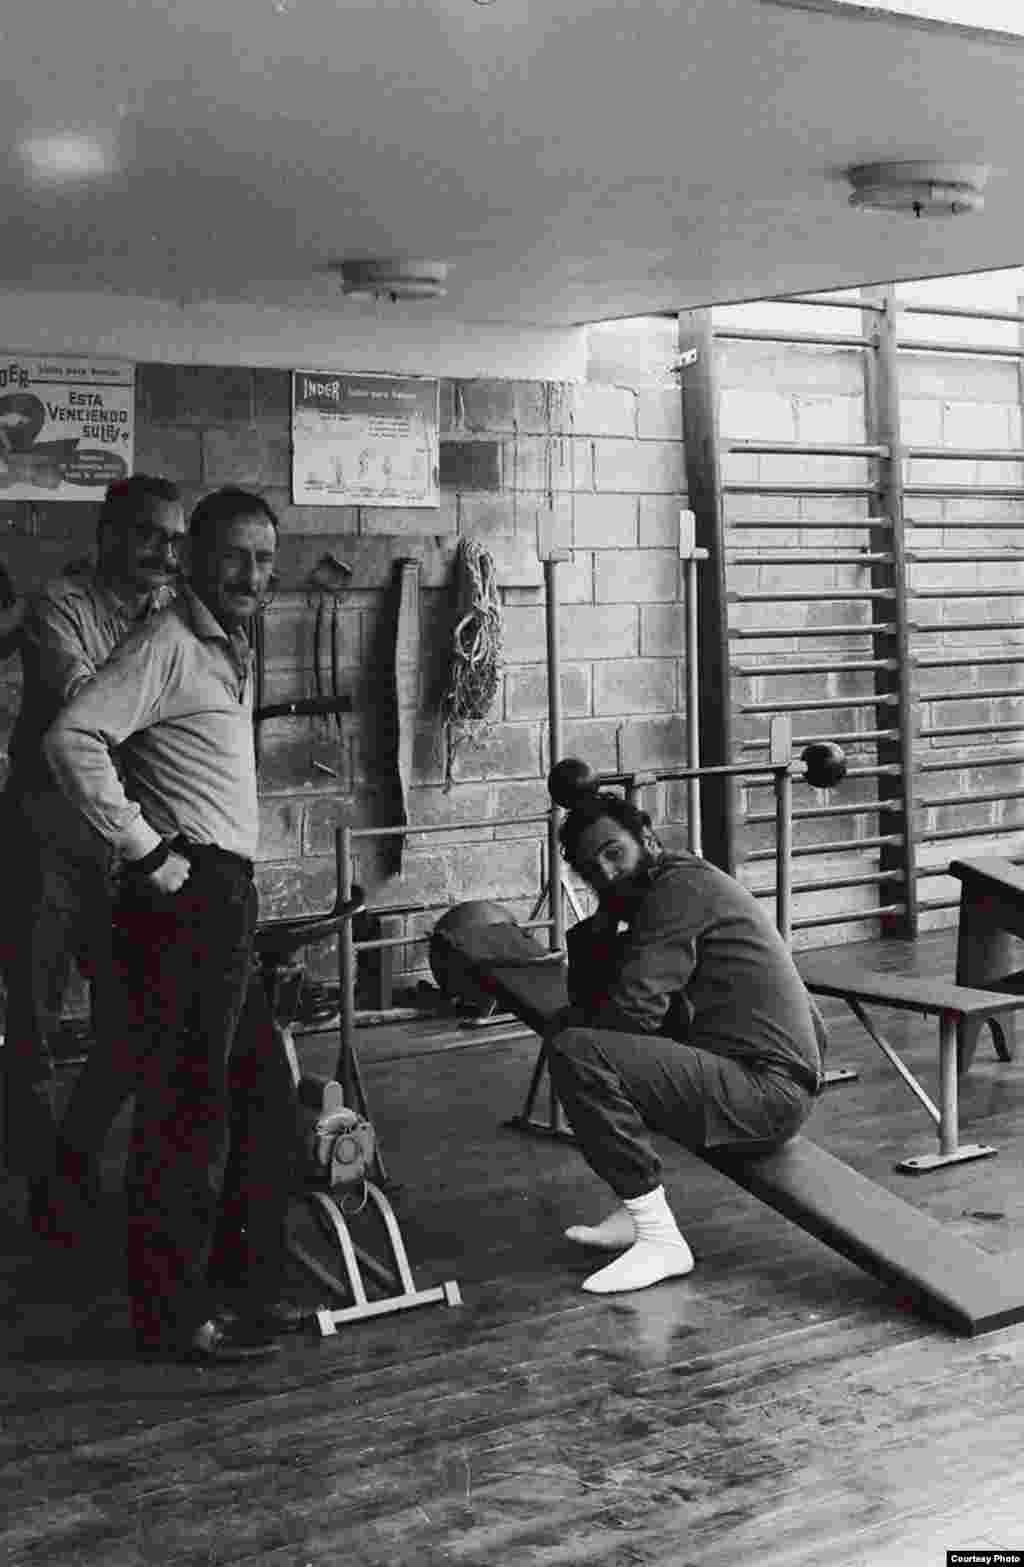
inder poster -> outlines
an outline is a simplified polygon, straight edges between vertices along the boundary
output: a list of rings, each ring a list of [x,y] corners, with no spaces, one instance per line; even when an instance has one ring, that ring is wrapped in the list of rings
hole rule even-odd
[[[435,379],[295,371],[292,380],[292,491],[295,504],[439,507],[438,438],[439,386]]]
[[[100,500],[110,482],[131,473],[133,467],[135,370],[133,365],[61,356],[26,356],[0,351],[0,500]]]

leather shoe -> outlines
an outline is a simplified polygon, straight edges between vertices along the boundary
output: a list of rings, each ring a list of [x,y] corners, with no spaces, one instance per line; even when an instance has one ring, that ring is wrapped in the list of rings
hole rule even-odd
[[[201,1324],[192,1335],[187,1346],[187,1358],[204,1363],[225,1363],[268,1358],[279,1352],[281,1347],[270,1328],[257,1319],[219,1314]]]
[[[219,1313],[200,1324],[187,1339],[159,1338],[137,1331],[136,1343],[139,1354],[144,1358],[179,1359],[206,1364],[233,1363],[270,1358],[282,1348],[271,1331],[251,1318],[237,1317]]]
[[[310,1310],[285,1298],[247,1308],[225,1304],[217,1314],[221,1321],[247,1321],[258,1324],[272,1333],[288,1334],[298,1332],[306,1325],[312,1314]]]

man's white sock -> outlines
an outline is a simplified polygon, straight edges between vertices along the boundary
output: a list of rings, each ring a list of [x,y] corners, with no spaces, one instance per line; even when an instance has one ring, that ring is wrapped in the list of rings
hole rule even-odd
[[[614,1293],[641,1289],[667,1278],[685,1275],[693,1269],[694,1261],[691,1249],[679,1230],[666,1198],[663,1186],[636,1199],[625,1199],[623,1207],[635,1226],[635,1241],[622,1255],[584,1281],[582,1288],[590,1293]]]
[[[581,1245],[612,1251],[622,1251],[631,1246],[637,1238],[636,1225],[628,1208],[623,1204],[596,1225],[574,1225],[565,1230],[566,1237]]]

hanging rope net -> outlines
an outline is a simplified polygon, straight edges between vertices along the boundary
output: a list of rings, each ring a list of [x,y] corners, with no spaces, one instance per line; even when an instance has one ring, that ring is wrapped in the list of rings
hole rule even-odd
[[[446,788],[451,786],[454,755],[463,739],[479,745],[487,735],[488,717],[498,692],[501,666],[502,638],[501,605],[493,558],[477,541],[465,537],[459,540],[455,564],[457,597],[456,621],[451,641],[446,682],[439,707],[446,743]]]

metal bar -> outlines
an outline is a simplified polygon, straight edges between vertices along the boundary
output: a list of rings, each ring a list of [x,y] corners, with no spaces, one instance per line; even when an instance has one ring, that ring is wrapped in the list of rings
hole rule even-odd
[[[820,335],[775,329],[759,329],[719,326],[715,330],[715,337],[720,340],[741,341],[753,341],[827,347],[848,347],[867,348],[871,346],[870,341],[861,336],[828,333]]]
[[[807,892],[825,892],[858,886],[876,885],[880,883],[901,880],[899,871],[893,870],[840,878],[831,878],[827,881],[795,883],[793,889],[794,894],[801,894]],[[774,896],[775,888],[749,889],[755,897],[765,897]],[[867,911],[860,917],[872,917],[874,911]]]
[[[946,498],[974,498],[978,496],[1015,499],[1024,497],[1024,486],[975,484],[965,485],[943,485],[939,484],[907,483],[904,488],[906,495]]]
[[[838,806],[823,806],[794,810],[794,821],[833,817],[861,815],[873,815],[897,809],[897,802],[887,801],[879,802],[874,801]],[[750,812],[744,818],[745,824],[765,824],[775,820],[774,812]]]
[[[983,827],[955,828],[944,830],[936,830],[920,833],[919,837],[923,840],[938,842],[972,837],[983,838],[996,835],[1010,835],[1016,833],[1024,833],[1024,817],[1019,821],[1011,823],[987,824]]]
[[[898,349],[913,352],[922,352],[940,356],[952,354],[973,357],[1020,359],[1024,356],[1024,347],[1010,347],[995,345],[952,343],[939,343],[903,338],[898,338],[895,343]]]
[[[862,922],[869,919],[888,918],[905,915],[906,909],[902,903],[894,903],[879,906],[871,910],[850,912],[839,914],[814,916],[794,920],[794,930],[802,930]]]
[[[832,853],[849,853],[886,845],[898,844],[901,840],[901,835],[887,835],[853,840],[842,840],[812,845],[802,845],[791,848],[792,857],[807,857]],[[767,850],[753,851],[745,856],[745,863],[776,859],[776,848]]]
[[[990,631],[1019,631],[1022,623],[1018,620],[1004,621],[990,621],[986,620],[977,622],[955,621],[950,622],[922,623],[911,622],[910,628],[916,633],[944,633]]]
[[[1020,687],[993,688],[948,691],[922,692],[919,699],[922,704],[944,701],[1007,698],[1024,696],[1024,688]]]
[[[946,659],[914,657],[917,668],[949,669],[978,665],[1000,665],[1024,662],[1024,644],[1011,653],[990,655],[968,654],[962,658]],[[979,695],[988,693],[977,692]]]
[[[687,840],[689,851],[699,857],[702,853],[701,808],[701,784],[696,772],[700,765],[699,607],[698,588],[698,554],[696,548],[693,514],[686,513],[686,521],[681,515],[679,527],[679,550],[685,612],[686,660],[685,683],[685,712],[688,767],[694,771],[694,776],[687,780]]]
[[[1024,719],[1020,722],[1009,721],[1003,722],[993,722],[951,727],[923,727],[918,730],[919,738],[944,738],[954,735],[982,734],[1024,731]],[[960,762],[961,766],[975,766],[973,759],[970,763]]]
[[[893,591],[888,589],[865,589],[838,591],[817,590],[757,593],[747,593],[730,590],[727,596],[730,602],[767,603],[772,602],[841,602],[893,598]],[[794,629],[791,634],[800,634]]]
[[[733,481],[723,484],[723,494],[749,494],[803,497],[810,496],[854,495],[871,496],[877,493],[877,486],[873,484],[836,481],[832,483],[807,483],[799,484],[764,481]],[[931,493],[923,488],[919,493]]]
[[[552,550],[544,561],[545,607],[549,721],[549,764],[552,768],[562,759],[562,709],[560,663],[558,577],[559,552]],[[565,945],[565,902],[563,894],[562,865],[558,834],[561,811],[552,801],[547,818],[547,861],[548,897],[552,920],[549,943],[552,950],[562,950]]]
[[[776,923],[783,940],[789,945],[792,933],[793,779],[789,763],[792,749],[792,736],[788,719],[773,719],[770,726],[769,741],[769,760],[778,766],[774,779],[776,822],[774,854],[776,869]]]
[[[742,677],[776,676],[858,671],[897,667],[895,659],[870,659],[866,660],[837,660],[819,663],[803,663],[790,665],[731,665],[730,672],[733,676]]]
[[[767,455],[846,456],[872,458],[888,455],[888,448],[883,445],[874,444],[837,442],[827,443],[809,443],[797,441],[780,441],[755,439],[731,439],[723,442],[723,450]]]
[[[865,565],[874,562],[891,561],[892,557],[890,552],[871,553],[866,551],[824,554],[811,554],[798,547],[785,554],[776,555],[756,554],[730,554],[727,561],[731,565]],[[1008,558],[1024,558],[1022,553]]]
[[[700,579],[701,607],[699,631],[700,703],[700,738],[704,759],[715,767],[733,762],[732,717],[728,694],[728,604],[724,542],[724,495],[721,475],[713,328],[709,309],[678,313],[678,342],[682,367],[680,379],[683,410],[684,454],[689,508],[694,512],[696,545],[707,552]],[[734,873],[736,858],[736,790],[731,777],[717,782],[710,775],[701,782],[701,820],[705,855],[728,873]]]
[[[910,589],[910,596],[917,599],[956,599],[979,598],[1024,597],[1024,582],[1014,587],[1001,588],[994,586],[981,586],[972,588],[922,589]],[[977,629],[982,629],[986,623],[982,623]],[[948,625],[941,629],[952,629]]]
[[[1020,518],[1002,518],[996,517],[991,519],[985,518],[966,518],[933,520],[923,519],[907,519],[908,526],[929,529],[957,530],[990,529],[994,530],[1009,529],[1020,530]],[[802,520],[798,526],[803,527],[808,526]]]
[[[864,304],[854,299],[833,299],[826,295],[807,294],[794,296],[774,296],[767,302],[786,306],[790,305],[860,310],[882,307]]]
[[[1002,449],[990,448],[985,449],[953,447],[910,446],[905,448],[903,454],[905,460],[918,459],[947,459],[951,460],[1024,462],[1024,452],[1019,447]]]
[[[338,933],[338,956],[340,1029],[339,1056],[336,1075],[342,1087],[345,1105],[351,1107],[355,1106],[355,1075],[353,1069],[356,964],[354,948],[352,921],[348,918],[342,924]],[[335,839],[337,882],[340,897],[344,902],[352,897],[353,877],[352,830],[346,826],[336,830]]]
[[[923,760],[917,763],[919,773],[940,772],[958,770],[968,767],[972,769],[994,766],[1024,764],[1024,751],[994,756],[972,757],[967,761],[963,758],[934,761]]]
[[[882,703],[893,705],[898,704],[898,695],[894,693],[867,697],[812,698],[783,702],[737,704],[737,711],[744,713],[796,712],[852,708],[873,707]]]
[[[1024,798],[1024,789],[1016,789],[980,793],[972,791],[970,798],[970,804],[1004,801]],[[921,809],[936,808],[946,806],[960,806],[965,802],[962,792],[952,795],[923,799],[918,802]]]
[[[737,639],[751,640],[795,638],[803,639],[813,637],[849,637],[863,635],[871,635],[877,628],[872,622],[864,622],[850,625],[834,624],[803,627],[732,628],[729,634]],[[894,629],[891,623],[887,629]]]
[[[741,528],[783,530],[793,531],[797,528],[801,531],[810,530],[866,530],[872,526],[869,518],[853,519],[811,519],[801,518],[798,522],[791,518],[785,519],[739,518],[728,518],[729,532]]]
[[[1018,549],[999,551],[995,550],[989,551],[980,550],[970,551],[944,550],[920,550],[914,549],[907,552],[906,557],[909,562],[926,564],[961,563],[1001,563],[1015,561],[1024,561],[1024,550]]]
[[[848,996],[847,1003],[870,1036],[890,1061],[906,1084],[923,1105],[935,1124],[940,1126],[941,1118],[939,1110],[897,1053],[880,1032],[875,1029],[858,999]]]
[[[829,732],[828,734],[808,735],[794,739],[794,749],[802,750],[807,745],[831,741],[843,745],[854,746],[882,738],[887,739],[898,739],[898,731],[894,728],[873,730],[861,730],[846,732]],[[760,740],[743,741],[741,749],[748,750],[759,750],[764,748],[764,741]]]
[[[919,315],[995,321],[1014,323],[1024,323],[1024,313],[976,309],[972,307],[948,305],[928,305],[897,302],[900,313]]]

